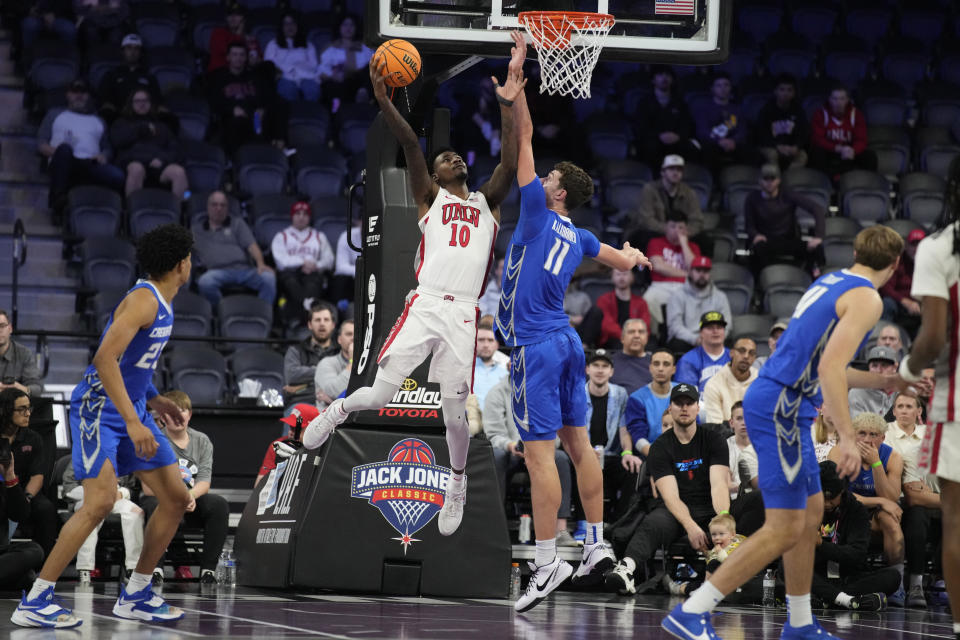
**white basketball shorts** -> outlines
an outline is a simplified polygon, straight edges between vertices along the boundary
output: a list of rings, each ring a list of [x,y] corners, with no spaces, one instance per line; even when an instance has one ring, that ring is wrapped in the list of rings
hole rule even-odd
[[[918,458],[918,466],[920,470],[954,482],[960,482],[960,422],[934,423],[927,427]]]

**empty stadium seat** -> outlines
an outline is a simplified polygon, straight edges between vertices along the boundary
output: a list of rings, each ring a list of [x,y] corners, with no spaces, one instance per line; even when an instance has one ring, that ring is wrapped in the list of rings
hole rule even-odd
[[[329,134],[330,124],[330,114],[322,104],[304,101],[297,101],[290,104],[289,109],[287,139],[295,143],[298,148],[305,146],[322,145],[326,143]]]
[[[943,195],[945,187],[945,181],[940,177],[935,175],[922,173],[910,173],[901,177],[899,185],[902,216],[922,226],[929,231],[933,228],[939,219],[943,208]]]
[[[825,256],[825,267],[828,268],[838,267],[845,268],[853,264],[853,240],[851,237],[839,236],[829,236],[824,239],[822,246]]]
[[[192,292],[182,290],[176,296],[173,301],[175,320],[173,327],[173,337],[191,336],[202,337],[211,335],[211,331],[213,320],[212,306],[208,300],[202,296]],[[196,343],[190,343],[187,348]]]
[[[163,94],[166,95],[175,91],[186,91],[190,89],[193,81],[194,71],[196,63],[192,53],[180,47],[172,46],[165,46],[149,50],[146,55],[150,63],[148,68],[151,74],[155,76]]]
[[[197,344],[184,344],[179,346],[169,354],[168,363],[173,388],[188,390],[193,406],[218,405],[223,401],[226,388],[226,361],[222,354],[208,347]]]
[[[814,43],[819,43],[834,31],[838,16],[837,9],[830,4],[824,3],[818,4],[812,3],[806,6],[798,6],[792,11],[791,22],[793,32]]]
[[[737,9],[736,22],[739,29],[751,35],[756,42],[765,42],[772,35],[779,30],[783,16],[783,8],[775,4],[765,4],[757,3],[740,5]]]
[[[684,168],[684,174],[683,181],[697,193],[700,203],[701,209],[705,209],[709,206],[709,202],[713,187],[713,178],[711,172],[705,167],[701,165],[687,162]]]
[[[882,223],[886,226],[894,230],[906,241],[908,234],[912,231],[921,227],[922,226],[913,221],[905,219],[893,219]]]
[[[758,283],[763,293],[763,305],[765,311],[777,317],[790,317],[797,303],[811,283],[811,277],[807,272],[796,266],[784,264],[776,264],[765,267],[758,276]]]
[[[234,157],[234,170],[239,190],[251,196],[273,193],[280,193],[285,190],[288,172],[288,161],[282,150],[268,144],[248,144],[240,147]]]
[[[158,226],[171,223],[179,223],[181,218],[179,199],[168,190],[155,188],[144,188],[132,193],[127,196],[127,204],[130,233],[134,238],[138,238],[145,233]]]
[[[86,239],[82,247],[83,265],[82,269],[84,286],[94,291],[127,289],[133,285],[136,274],[136,249],[129,241],[111,236],[94,236]]]
[[[889,219],[890,207],[889,183],[881,174],[868,171],[856,170],[845,173],[841,176],[838,186],[842,215],[856,219],[862,223],[871,223]]]
[[[272,324],[273,310],[270,304],[253,295],[240,294],[223,297],[218,305],[217,312],[219,323],[219,336],[226,338],[262,339],[268,337]],[[256,347],[257,343],[239,343],[230,343],[235,349],[239,350]]]
[[[184,167],[187,175],[191,191],[212,191],[221,188],[226,167],[226,158],[223,150],[219,147],[196,140],[181,140],[179,144],[181,153],[185,160]]]
[[[731,338],[735,340],[744,337],[753,339],[757,344],[759,350],[761,344],[766,345],[771,329],[776,320],[774,316],[767,314],[734,314],[733,323],[734,329]]]
[[[97,333],[101,333],[105,327],[110,315],[124,297],[127,291],[127,287],[112,289],[102,289],[90,299],[88,311],[91,322],[91,329]]]
[[[283,356],[275,351],[265,347],[255,347],[238,351],[230,358],[231,368],[238,386],[242,379],[252,379],[262,383],[262,390],[273,389],[280,392],[285,384],[283,368]]]
[[[857,220],[840,216],[828,216],[825,221],[825,236],[836,236],[853,238],[863,229],[861,223]]]
[[[853,8],[847,11],[845,24],[847,33],[854,34],[866,41],[869,45],[874,45],[888,33],[893,15],[892,9],[879,3],[869,3],[868,6]]]
[[[907,169],[911,155],[911,146],[908,132],[901,126],[880,126],[868,126],[868,148],[876,154],[878,161],[877,169],[878,173],[887,176],[899,175]]]
[[[111,236],[116,236],[120,228],[122,205],[121,197],[118,193],[104,187],[93,185],[74,186],[68,193],[67,202],[68,215],[71,230],[75,235],[86,238],[100,235]]]
[[[182,91],[173,91],[164,97],[165,106],[178,118],[180,126],[179,135],[181,139],[200,141],[205,139],[209,127],[210,119],[209,107],[206,101]]]
[[[338,196],[342,194],[348,171],[346,159],[334,150],[322,146],[320,147],[300,147],[294,157],[293,169],[296,188],[298,192],[305,195],[310,199]]]

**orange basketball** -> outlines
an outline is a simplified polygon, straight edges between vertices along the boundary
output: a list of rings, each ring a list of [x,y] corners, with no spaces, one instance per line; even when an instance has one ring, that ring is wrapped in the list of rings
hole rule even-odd
[[[381,56],[386,59],[385,74],[385,83],[392,87],[403,87],[408,85],[416,79],[420,72],[421,66],[421,60],[419,52],[410,42],[400,39],[391,39],[381,45],[376,51],[373,58],[374,64],[378,64]]]

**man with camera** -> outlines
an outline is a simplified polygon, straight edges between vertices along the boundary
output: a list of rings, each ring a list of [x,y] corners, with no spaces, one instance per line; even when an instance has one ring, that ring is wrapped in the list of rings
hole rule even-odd
[[[16,388],[31,396],[39,396],[42,391],[41,375],[36,363],[36,356],[30,349],[12,340],[13,325],[9,315],[5,310],[0,309],[0,391],[10,387]]]

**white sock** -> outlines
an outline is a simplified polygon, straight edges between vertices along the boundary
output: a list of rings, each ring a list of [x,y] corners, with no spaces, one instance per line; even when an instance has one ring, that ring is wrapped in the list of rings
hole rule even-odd
[[[556,538],[551,538],[546,540],[536,540],[536,546],[534,562],[536,566],[540,567],[552,563],[556,558]]]
[[[704,582],[702,586],[693,592],[683,604],[682,609],[685,613],[696,614],[703,614],[712,611],[723,598],[723,595],[709,580]]]
[[[836,604],[845,608],[850,608],[853,601],[853,597],[842,592],[837,595],[834,601]]]
[[[33,600],[40,596],[48,587],[55,587],[56,583],[37,578],[34,583],[27,597],[27,600]]]
[[[909,574],[909,588],[918,587],[922,588],[923,574]]]
[[[131,575],[126,587],[126,593],[131,594],[141,591],[151,584],[152,574],[142,574],[135,571]]]
[[[791,626],[795,627],[801,627],[813,624],[810,597],[810,593],[802,595],[786,595],[788,610],[788,621]]]
[[[587,522],[586,536],[584,544],[587,545],[592,545],[603,541],[603,521],[596,523]]]

